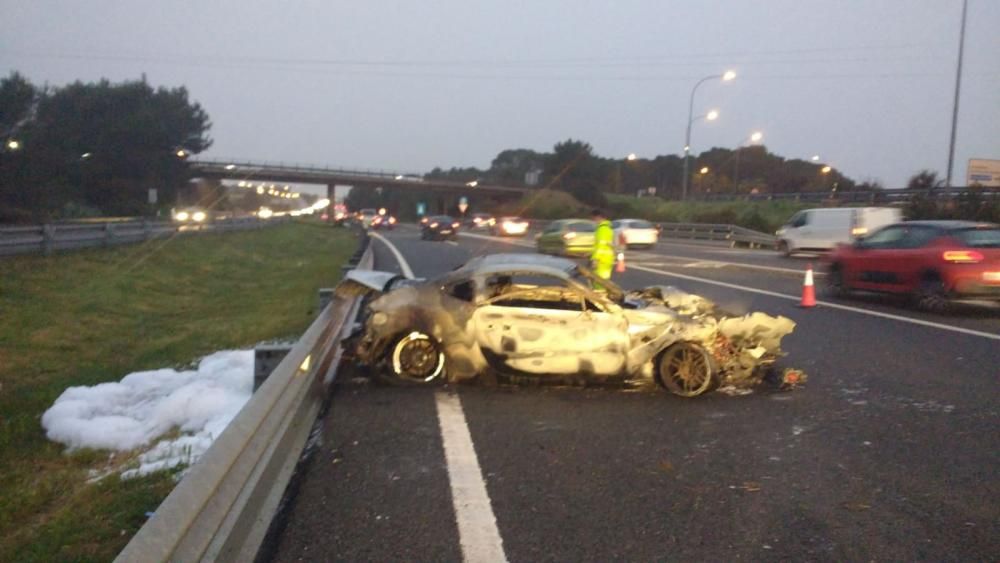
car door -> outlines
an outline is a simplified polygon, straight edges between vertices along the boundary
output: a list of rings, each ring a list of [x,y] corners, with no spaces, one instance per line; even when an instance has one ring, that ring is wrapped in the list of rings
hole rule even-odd
[[[926,256],[930,244],[941,235],[941,231],[933,227],[925,225],[904,225],[903,234],[884,254],[880,263],[875,266],[885,280],[883,289],[889,291],[897,291],[902,292],[916,286],[924,272],[927,263]]]
[[[847,266],[848,270],[847,274],[850,285],[858,288],[879,291],[891,291],[898,286],[899,282],[893,270],[892,263],[908,231],[906,226],[900,224],[886,227],[855,243],[852,259]]]
[[[584,374],[603,376],[617,374],[624,368],[628,344],[628,329],[624,315],[565,280],[546,276],[534,276],[531,284],[514,282],[502,294],[490,297],[480,304],[473,316],[473,324],[479,346],[494,369],[507,373],[539,375],[563,375]]]

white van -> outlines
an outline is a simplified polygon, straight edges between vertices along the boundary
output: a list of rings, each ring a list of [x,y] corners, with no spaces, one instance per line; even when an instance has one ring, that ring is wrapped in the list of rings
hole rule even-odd
[[[820,208],[804,210],[793,215],[776,233],[778,240],[778,249],[784,252],[786,256],[798,251],[829,251],[839,243],[848,243],[883,226],[901,221],[902,215],[900,209],[885,207],[867,207],[863,208]]]

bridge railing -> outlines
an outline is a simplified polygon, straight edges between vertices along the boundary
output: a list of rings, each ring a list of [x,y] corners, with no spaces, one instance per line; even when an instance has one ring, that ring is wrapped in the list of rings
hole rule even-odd
[[[261,385],[233,420],[120,553],[115,561],[253,561],[268,531],[340,362],[340,343],[350,330],[360,305],[360,299],[334,297]],[[371,270],[374,258],[365,236],[363,246],[355,256],[355,267]]]
[[[213,220],[205,223],[193,224],[135,219],[117,219],[100,222],[64,223],[54,223],[30,226],[0,226],[0,256],[8,255],[38,253],[46,254],[95,247],[108,247],[179,235],[197,234],[255,229],[287,221],[284,217],[263,220],[256,217],[243,217]]]
[[[401,176],[400,180],[423,181],[423,174],[384,170],[385,169],[363,169],[335,167],[303,163],[293,163],[266,161],[246,162],[248,161],[218,159],[206,160],[191,160],[191,164],[204,168],[209,168],[223,170],[235,173],[243,172],[250,173],[259,169],[275,169],[305,173],[313,172],[325,175],[335,174],[348,176],[369,177],[388,179],[395,179]]]

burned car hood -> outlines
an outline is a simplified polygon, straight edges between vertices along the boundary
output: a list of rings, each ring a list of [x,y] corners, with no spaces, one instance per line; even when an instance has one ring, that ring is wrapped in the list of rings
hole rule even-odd
[[[419,278],[415,279],[409,279],[399,273],[371,270],[352,269],[346,272],[336,289],[336,295],[345,298],[350,298],[374,293],[375,294],[385,293],[401,287],[423,283],[425,280]]]

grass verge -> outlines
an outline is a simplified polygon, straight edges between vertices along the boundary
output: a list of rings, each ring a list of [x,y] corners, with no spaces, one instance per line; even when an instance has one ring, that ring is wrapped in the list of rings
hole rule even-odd
[[[108,250],[93,250],[48,257],[35,256],[0,259],[0,543],[0,561],[105,561],[113,558],[175,484],[170,474],[161,474],[122,482],[116,475],[88,485],[88,471],[108,467],[110,452],[86,450],[67,454],[62,446],[46,440],[39,418],[66,387],[118,380],[131,371],[184,365],[217,350],[249,347],[263,340],[297,336],[310,324],[317,310],[316,288],[332,286],[339,279],[341,266],[357,246],[350,232],[309,224],[289,224],[256,231],[186,237]]]

